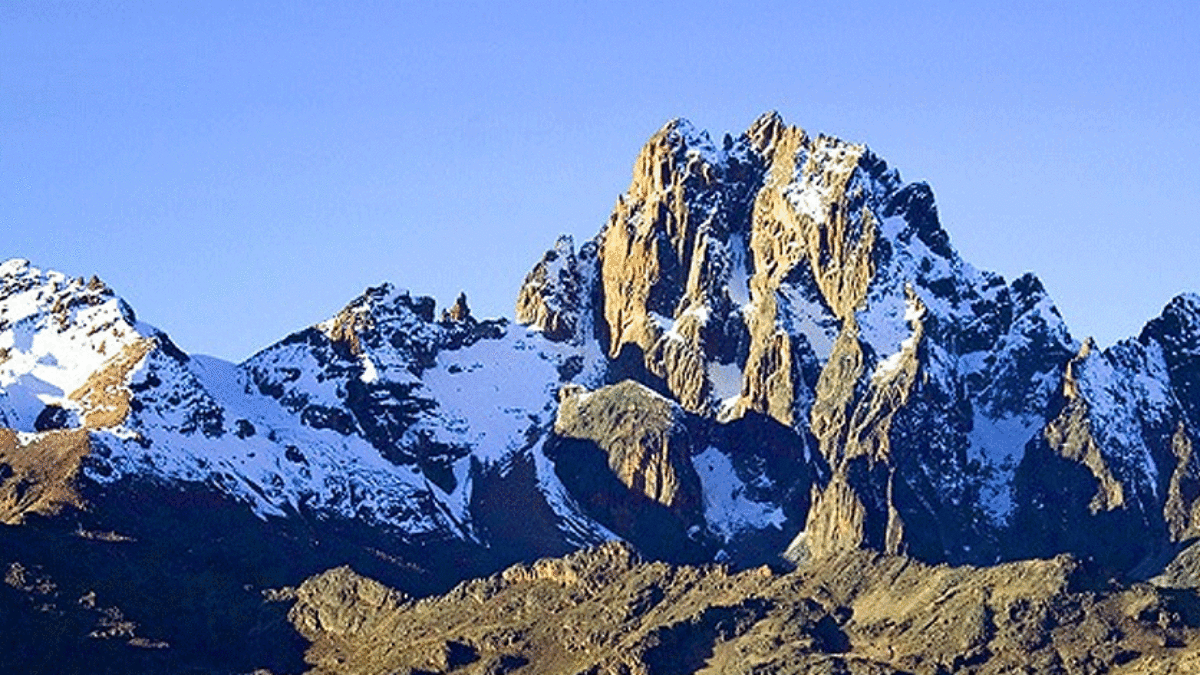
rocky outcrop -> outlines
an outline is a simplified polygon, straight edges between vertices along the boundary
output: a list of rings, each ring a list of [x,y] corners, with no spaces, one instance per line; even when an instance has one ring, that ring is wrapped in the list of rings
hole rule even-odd
[[[65,507],[84,508],[87,502],[80,493],[78,483],[82,462],[90,450],[86,432],[79,430],[63,430],[48,432],[35,439],[21,439],[9,429],[0,429],[0,523],[7,525],[18,525],[34,514],[46,516],[57,514]]]
[[[439,353],[468,347],[482,340],[495,340],[504,334],[505,321],[478,321],[472,316],[464,293],[436,321],[434,299],[417,296],[386,284],[368,290],[327,322],[293,335],[253,356],[244,366],[257,389],[299,416],[302,423],[315,429],[331,429],[344,436],[365,438],[385,459],[403,466],[415,466],[446,492],[453,492],[459,479],[451,467],[470,453],[464,445],[442,441],[413,429],[422,415],[436,408],[438,402],[420,394],[420,376],[437,366]],[[297,361],[315,370],[314,381],[305,385]]]
[[[80,421],[83,428],[98,429],[108,428],[122,424],[130,413],[132,392],[128,385],[130,375],[152,351],[161,347],[163,343],[157,338],[148,338],[131,343],[94,373],[78,389],[71,393],[70,399],[79,405],[82,412]]]
[[[588,311],[587,300],[593,297],[596,259],[594,245],[588,245],[577,254],[571,236],[563,235],[556,243],[555,247],[546,253],[527,276],[518,293],[515,316],[517,321],[541,332],[546,338],[558,342],[569,341],[582,342],[583,336],[592,333],[590,316],[581,313]]]
[[[563,483],[586,514],[651,557],[678,562],[718,559],[742,566],[781,561],[779,555],[794,529],[802,526],[809,512],[809,493],[819,477],[828,477],[828,466],[813,454],[812,442],[772,419],[753,411],[726,423],[685,412],[677,403],[630,379],[591,391],[574,384],[563,387],[554,427],[543,448]]]
[[[684,411],[676,404],[640,384],[629,380],[591,392],[572,385],[563,388],[553,431],[545,445],[546,456],[554,463],[555,473],[585,513],[617,536],[633,541],[656,557],[674,560],[700,560],[711,554],[697,536],[704,526],[701,485],[691,460],[694,449]]]
[[[301,634],[310,639],[320,636],[340,636],[368,631],[375,626],[371,624],[381,616],[396,611],[407,599],[405,594],[388,588],[374,580],[360,576],[345,565],[324,572],[308,579],[294,592],[295,602],[287,617]]]
[[[452,306],[443,311],[441,319],[443,323],[474,323],[474,317],[472,317],[465,293],[460,293]]]
[[[694,512],[699,504],[699,482],[689,458],[695,450],[682,421],[683,412],[676,404],[635,382],[627,381],[592,392],[577,388],[563,388],[553,432],[562,438],[590,441],[604,451],[609,469],[628,488],[662,505],[683,513]]]
[[[1164,508],[1164,515],[1171,541],[1178,542],[1194,539],[1200,536],[1200,457],[1195,456],[1195,448],[1185,426],[1181,423],[1172,437],[1171,447],[1176,460],[1176,464],[1171,476]]]
[[[1145,345],[1155,345],[1160,349],[1172,389],[1187,418],[1188,426],[1193,430],[1200,429],[1200,296],[1190,293],[1175,297],[1164,309],[1161,315],[1147,324],[1138,338],[1138,342]]]
[[[1124,489],[1122,484],[1116,479],[1107,464],[1099,446],[1088,425],[1088,405],[1081,395],[1075,371],[1079,364],[1088,357],[1094,345],[1087,341],[1075,359],[1068,363],[1063,385],[1063,396],[1065,404],[1062,412],[1047,425],[1044,433],[1050,448],[1067,460],[1084,466],[1091,474],[1097,485],[1097,489],[1088,502],[1088,510],[1093,514],[1102,511],[1112,511],[1125,505]]]

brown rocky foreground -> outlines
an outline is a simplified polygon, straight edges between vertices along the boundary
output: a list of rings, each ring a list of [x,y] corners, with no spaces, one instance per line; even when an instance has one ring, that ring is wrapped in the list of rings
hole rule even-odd
[[[1193,590],[1158,587],[1147,583],[1121,585],[1092,577],[1086,566],[1068,557],[1010,563],[987,568],[930,566],[904,558],[859,551],[783,573],[765,567],[734,573],[719,565],[696,567],[641,562],[628,546],[613,543],[558,559],[549,559],[462,584],[443,596],[415,600],[342,566],[312,578],[294,591],[290,621],[312,644],[305,657],[315,673],[602,674],[681,675],[687,673],[844,673],[848,674],[1031,673],[1200,673],[1200,599]]]

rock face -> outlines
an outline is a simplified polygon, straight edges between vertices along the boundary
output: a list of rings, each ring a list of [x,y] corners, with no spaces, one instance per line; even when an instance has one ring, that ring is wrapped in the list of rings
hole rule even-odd
[[[577,255],[572,237],[563,235],[527,276],[519,292],[516,307],[517,322],[536,328],[548,339],[559,342],[579,342],[593,331],[591,316],[581,314],[580,300],[590,299],[595,292],[594,276],[589,274],[594,266],[595,246],[586,245]]]

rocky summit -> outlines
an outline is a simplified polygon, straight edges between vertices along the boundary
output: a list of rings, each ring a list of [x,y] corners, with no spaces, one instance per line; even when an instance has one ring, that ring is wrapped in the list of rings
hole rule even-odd
[[[239,365],[183,352],[98,279],[72,278],[16,259],[0,264],[0,587],[4,669],[27,672],[786,673],[1188,672],[1197,666],[1200,505],[1200,296],[1177,296],[1138,335],[1106,349],[1073,337],[1039,280],[1031,274],[1012,280],[972,267],[954,252],[928,185],[908,182],[865,146],[808,134],[771,113],[719,141],[679,119],[655,133],[636,157],[631,183],[598,235],[580,245],[564,236],[532,267],[517,295],[515,321],[475,319],[464,295],[439,313],[434,301],[387,284],[368,289],[334,317],[281,339]]]

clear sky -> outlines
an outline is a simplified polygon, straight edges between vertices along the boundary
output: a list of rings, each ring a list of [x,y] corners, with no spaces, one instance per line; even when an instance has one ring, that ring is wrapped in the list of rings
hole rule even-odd
[[[149,2],[0,1],[0,258],[21,257],[76,276],[98,275],[185,349],[239,360],[285,335],[328,317],[366,288],[386,280],[447,303],[465,289],[477,316],[509,316],[522,277],[559,233],[593,237],[629,181],[633,158],[648,136],[673,117],[686,117],[715,135],[743,130],[759,113],[776,108],[789,123],[870,145],[907,179],[931,183],[952,242],[970,263],[1011,277],[1037,271],[1078,336],[1094,335],[1103,346],[1135,333],[1175,294],[1200,287],[1200,2],[593,2]]]

